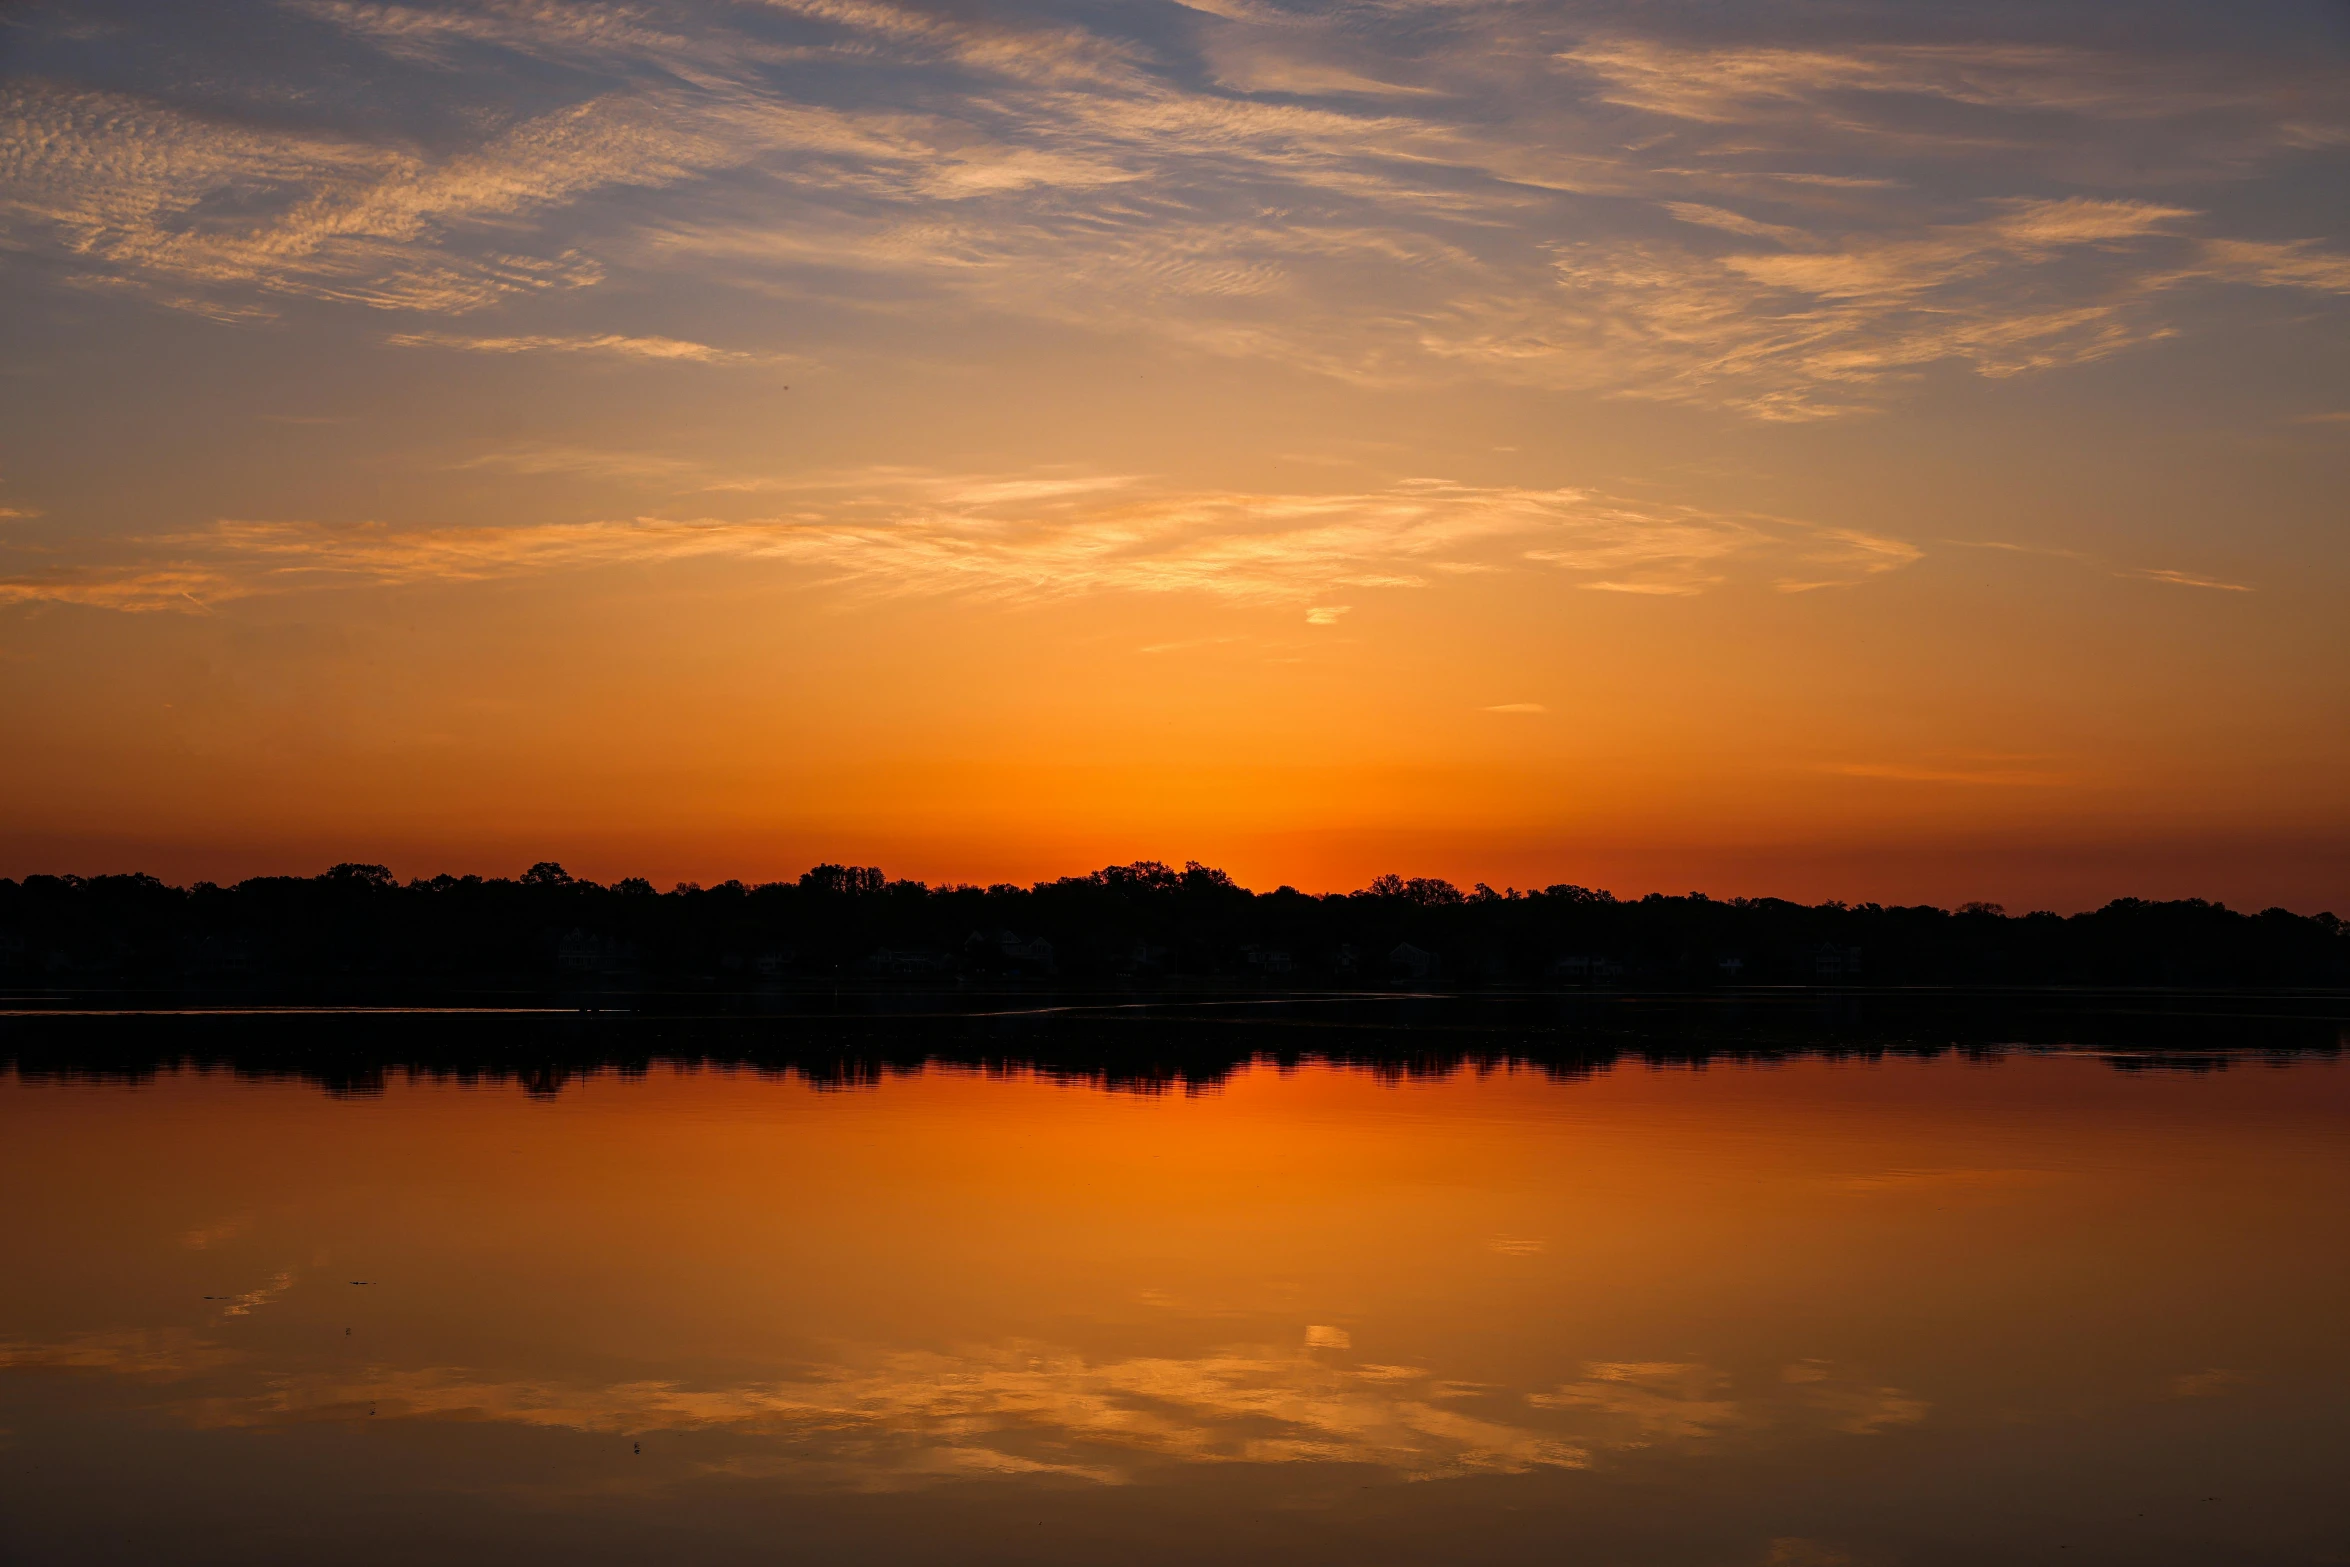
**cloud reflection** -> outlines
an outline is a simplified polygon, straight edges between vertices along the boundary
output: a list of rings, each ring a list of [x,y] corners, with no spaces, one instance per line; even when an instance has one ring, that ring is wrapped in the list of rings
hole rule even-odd
[[[168,1407],[198,1426],[235,1427],[356,1418],[481,1421],[589,1433],[707,1432],[739,1438],[714,1467],[746,1475],[884,1490],[962,1476],[1059,1475],[1107,1485],[1142,1480],[1164,1465],[1325,1463],[1368,1466],[1406,1480],[1590,1466],[1616,1453],[1839,1432],[1870,1434],[1923,1419],[1924,1403],[1809,1361],[1743,1392],[1726,1373],[1695,1363],[1592,1363],[1579,1381],[1531,1394],[1442,1378],[1424,1367],[1347,1362],[1344,1333],[1309,1329],[1302,1351],[1238,1345],[1197,1356],[1094,1359],[1065,1347],[1013,1341],[948,1353],[887,1352],[791,1378],[703,1386],[662,1379],[602,1383],[446,1366],[271,1370],[258,1358],[183,1334],[92,1335],[56,1345],[0,1345],[0,1368],[76,1368],[186,1386]]]

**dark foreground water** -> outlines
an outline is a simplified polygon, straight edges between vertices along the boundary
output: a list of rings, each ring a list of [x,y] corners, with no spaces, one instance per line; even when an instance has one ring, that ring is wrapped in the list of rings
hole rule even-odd
[[[772,1071],[650,1064],[458,1078],[402,1068],[441,1049],[443,1022],[411,1019],[415,1049],[372,1071],[336,1044],[349,1019],[298,1023],[336,1070],[278,1077],[170,1062],[171,1023],[150,1025],[145,1067],[78,1073],[60,1020],[0,1094],[0,1562],[608,1562],[1986,1564],[2350,1562],[2350,1077],[2338,1055],[2026,1049],[1537,1064],[1508,1054],[1334,1065],[1305,1053],[1194,1077],[1027,1070],[1001,1035],[988,1065],[921,1064],[916,1022],[889,1055]]]

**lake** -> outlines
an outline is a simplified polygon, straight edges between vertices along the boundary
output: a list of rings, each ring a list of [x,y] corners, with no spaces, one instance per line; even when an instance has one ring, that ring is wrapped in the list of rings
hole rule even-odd
[[[445,1019],[315,1018],[273,1018],[269,1063],[235,1059],[246,1023],[205,1019],[207,1048],[180,1054],[171,1018],[76,1056],[71,1020],[50,1018],[0,1088],[0,1559],[7,1562],[1442,1563],[1868,1564],[2341,1562],[2350,1552],[2350,1079],[2337,1048],[2248,1051],[2126,1048],[2128,1018],[2072,1031],[2095,1043],[1806,1049],[1778,1030],[1769,1049],[1415,1052],[1409,1026],[1370,1036],[1359,1012],[1269,1050],[1245,1036],[1210,1068],[1116,1071],[996,1025],[984,1048],[924,1053],[920,1017],[893,1024],[892,1044],[737,1065],[656,1037],[639,1049],[469,1066]]]

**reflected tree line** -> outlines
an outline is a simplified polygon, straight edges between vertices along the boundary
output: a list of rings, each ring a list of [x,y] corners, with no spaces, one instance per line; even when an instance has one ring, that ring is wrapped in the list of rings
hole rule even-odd
[[[1134,1093],[1207,1092],[1246,1067],[1342,1066],[1394,1083],[1498,1071],[1533,1071],[1566,1083],[1629,1064],[1692,1069],[1754,1061],[1960,1057],[1991,1064],[2015,1050],[2095,1050],[2120,1071],[2213,1071],[2340,1051],[2350,1043],[2350,1004],[2321,1004],[2304,994],[1791,991],[1741,993],[1376,995],[1079,1001],[1007,1006],[942,994],[893,1003],[885,993],[771,998],[765,1008],[701,1013],[601,1010],[475,1012],[24,1012],[0,1018],[0,1069],[40,1080],[136,1082],[183,1069],[309,1082],[338,1095],[369,1096],[406,1081],[506,1084],[545,1097],[587,1080],[709,1070],[789,1078],[820,1091],[858,1091],[931,1070],[1045,1078]]]
[[[1994,904],[1946,908],[1653,895],[1630,901],[1570,884],[1525,891],[1389,875],[1354,893],[1252,892],[1213,867],[1141,862],[1024,886],[927,885],[866,867],[820,864],[791,882],[657,888],[639,878],[601,885],[543,861],[515,878],[440,875],[401,882],[383,865],[341,864],[321,875],[175,887],[147,875],[0,879],[0,979],[18,989],[412,1000],[441,990],[581,995],[952,990],[1488,991],[1709,992],[1765,986],[1987,986],[2326,987],[2350,979],[2350,929],[2332,914],[2242,913],[2212,902],[2121,899],[2086,914],[2008,913]]]

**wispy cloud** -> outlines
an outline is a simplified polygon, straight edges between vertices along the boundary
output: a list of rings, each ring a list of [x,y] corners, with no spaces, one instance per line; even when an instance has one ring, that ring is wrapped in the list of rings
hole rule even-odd
[[[2257,591],[2253,586],[2174,569],[2120,566],[2089,552],[2066,547],[1991,540],[1944,540],[1955,547],[1986,550],[2080,563],[2104,571],[2116,578],[2148,580],[2175,585],[2244,593]]]
[[[1628,505],[1574,490],[1533,490],[1420,479],[1377,492],[1314,494],[1172,491],[1131,477],[1072,474],[943,476],[884,469],[823,477],[783,488],[787,513],[744,521],[644,518],[520,527],[406,528],[240,520],[132,545],[118,564],[25,571],[0,581],[0,598],[57,600],[121,608],[175,608],[186,602],[329,586],[455,583],[564,571],[727,558],[803,568],[877,592],[1038,599],[1099,592],[1195,592],[1235,601],[1306,602],[1309,624],[1333,625],[1350,606],[1326,602],[1330,588],[1415,589],[1452,576],[1466,554],[1559,572],[1582,585],[1616,591],[1687,594],[1713,587],[1733,571],[1768,579],[1792,567],[1854,583],[1917,559],[1918,550],[1899,541],[1772,518]],[[660,481],[676,475],[666,460],[565,449],[523,449],[473,460],[505,469]]]
[[[1606,101],[1684,120],[1730,126],[1837,105],[1847,114],[1894,115],[1899,105],[1852,100],[1929,98],[1977,108],[2138,120],[2170,118],[2222,108],[2255,108],[2291,99],[2253,73],[2228,76],[2186,61],[2137,59],[2083,48],[2022,44],[1850,44],[1839,47],[1711,47],[1628,36],[1585,43],[1557,55],[1561,64],[1599,79]]]
[[[2139,200],[2004,201],[1986,218],[1892,235],[1854,235],[1755,252],[1710,253],[1653,245],[1580,244],[1560,248],[1556,264],[1560,282],[1606,350],[1594,367],[1630,395],[1671,400],[1731,402],[1764,419],[1797,420],[1833,416],[1937,362],[1956,361],[1995,378],[2085,362],[2164,336],[2171,328],[2157,307],[2161,292],[2198,280],[2277,282],[2301,255],[2253,257],[2182,237],[2193,211]],[[2313,264],[2294,274],[2310,287],[2330,286],[2327,268]],[[1553,357],[1572,364],[1576,345],[1562,340]]]
[[[730,1473],[865,1492],[1038,1473],[1113,1485],[1196,1464],[1352,1464],[1405,1480],[1588,1468],[1643,1449],[1712,1449],[1799,1434],[1872,1435],[1919,1422],[1929,1411],[1920,1399],[1816,1361],[1798,1362],[1774,1378],[1735,1379],[1702,1363],[1593,1362],[1567,1384],[1529,1391],[1447,1378],[1429,1367],[1353,1361],[1343,1328],[1310,1327],[1289,1347],[1241,1342],[1186,1356],[1090,1357],[1057,1345],[1015,1340],[939,1352],[847,1350],[837,1362],[780,1379],[576,1381],[481,1367],[270,1368],[192,1335],[132,1334],[0,1344],[0,1366],[66,1366],[150,1383],[163,1416],[210,1426],[266,1427],[344,1417],[485,1422],[511,1427],[627,1434],[699,1432]]]
[[[291,131],[128,91],[25,79],[0,91],[0,244],[54,255],[78,278],[229,320],[258,319],[288,296],[446,317],[526,306],[566,315],[562,328],[400,332],[392,343],[491,354],[576,354],[695,364],[746,363],[746,351],[579,324],[598,286],[620,274],[818,298],[841,308],[1037,318],[1379,386],[1487,379],[1728,407],[1765,419],[1815,419],[1876,406],[1935,363],[1999,377],[2052,370],[2155,342],[2176,331],[2193,284],[2350,293],[2350,259],[2314,240],[2230,237],[2197,204],[2126,189],[2158,132],[2221,163],[2166,171],[2166,185],[2350,142],[2350,92],[2321,72],[2003,41],[1963,47],[1856,40],[1774,49],[1579,32],[1576,18],[1463,6],[1410,18],[1231,3],[1180,9],[1152,45],[1102,29],[864,0],[776,0],[716,9],[487,0],[456,8],[310,0],[295,10],[446,83],[467,108],[433,138],[389,135],[373,124]],[[571,101],[516,97],[499,62],[514,55],[554,64]],[[1970,165],[1971,202],[1933,195],[1908,175],[1918,163]]]
[[[498,355],[541,353],[609,355],[634,359],[715,364],[768,362],[773,356],[717,348],[697,342],[654,336],[631,336],[615,334],[472,336],[443,332],[394,333],[385,340],[392,346],[442,349]]]
[[[701,471],[696,465],[679,458],[655,453],[640,453],[608,448],[537,445],[490,451],[451,465],[456,470],[489,470],[525,476],[565,476],[607,481],[621,481],[668,487],[690,486]]]
[[[2172,569],[2146,569],[2125,574],[2150,580],[2174,585],[2239,593],[2247,593],[2255,591],[2251,586]]]
[[[181,1238],[182,1247],[192,1250],[205,1250],[242,1236],[251,1230],[255,1221],[254,1215],[247,1213],[232,1216],[210,1225],[200,1226],[187,1231]]]

